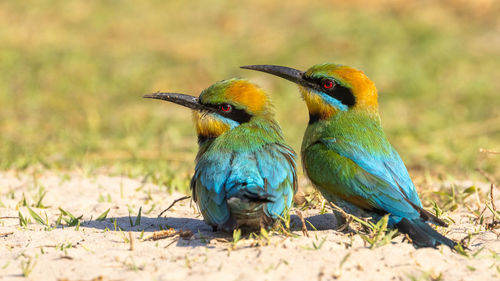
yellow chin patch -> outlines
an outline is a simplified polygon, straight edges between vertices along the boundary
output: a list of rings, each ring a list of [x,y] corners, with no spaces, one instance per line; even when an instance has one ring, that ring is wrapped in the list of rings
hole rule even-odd
[[[210,114],[204,114],[198,111],[193,111],[193,119],[195,123],[197,134],[200,135],[210,137],[217,137],[230,129],[229,125],[215,118]]]
[[[321,119],[327,119],[334,115],[337,111],[337,109],[331,105],[327,104],[319,95],[312,93],[302,87],[299,87],[302,95],[305,101],[309,111],[310,115],[315,115],[320,116]]]
[[[246,81],[236,81],[230,85],[226,91],[226,95],[227,99],[246,106],[250,111],[254,113],[258,113],[262,111],[265,107],[267,102],[268,102],[268,98],[264,91],[255,85]]]

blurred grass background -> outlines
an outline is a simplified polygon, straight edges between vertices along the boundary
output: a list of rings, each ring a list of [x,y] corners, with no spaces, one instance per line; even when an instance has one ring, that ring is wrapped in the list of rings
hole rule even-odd
[[[0,2],[0,170],[21,170],[34,167],[62,170],[85,169],[92,172],[98,169],[133,176],[151,176],[167,184],[185,188],[193,169],[197,145],[190,112],[177,106],[140,98],[144,94],[160,90],[198,95],[202,89],[216,81],[232,77],[246,77],[259,84],[270,93],[276,105],[278,119],[289,142],[298,152],[307,120],[306,109],[295,86],[288,82],[268,75],[239,69],[240,64],[277,64],[303,69],[317,63],[332,62],[350,65],[363,70],[378,85],[382,118],[385,131],[413,174],[450,175],[459,178],[473,177],[477,166],[499,177],[500,156],[479,153],[480,148],[500,151],[500,0],[383,1],[291,1],[281,4],[277,1],[184,1],[180,0],[158,1],[21,1],[7,0]]]

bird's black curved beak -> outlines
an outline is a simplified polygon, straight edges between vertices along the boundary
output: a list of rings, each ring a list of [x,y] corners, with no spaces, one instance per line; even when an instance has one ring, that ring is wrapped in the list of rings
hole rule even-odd
[[[158,99],[167,101],[175,103],[195,110],[209,110],[209,108],[199,102],[199,98],[192,96],[183,94],[173,93],[167,93],[160,92],[156,93],[150,94],[142,96],[145,98]]]
[[[245,69],[255,70],[271,74],[286,79],[302,86],[309,87],[314,86],[304,78],[305,72],[295,69],[287,67],[274,65],[247,65],[239,67]]]

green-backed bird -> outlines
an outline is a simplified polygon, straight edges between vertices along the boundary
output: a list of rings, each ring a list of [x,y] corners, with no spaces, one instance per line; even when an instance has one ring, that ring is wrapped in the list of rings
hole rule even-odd
[[[382,129],[378,108],[378,96],[376,86],[363,72],[351,67],[335,64],[320,64],[311,67],[305,72],[283,66],[267,65],[249,65],[242,68],[260,71],[278,76],[298,84],[300,92],[307,105],[310,119],[303,140],[301,151],[302,160],[305,171],[314,186],[319,189],[325,198],[339,206],[348,213],[378,219],[389,213],[389,226],[398,228],[401,232],[406,233],[417,247],[435,247],[441,243],[452,248],[457,244],[440,234],[428,224],[428,222],[441,226],[447,226],[447,224],[423,208],[415,187],[400,156],[387,139]]]
[[[256,85],[241,79],[231,79],[217,82],[203,91],[198,98],[193,96],[174,93],[155,93],[144,97],[168,101],[193,109],[193,117],[198,137],[199,150],[196,159],[195,171],[191,181],[192,195],[200,210],[206,223],[212,226],[214,230],[221,229],[228,232],[240,227],[252,229],[269,226],[291,208],[293,197],[297,189],[296,156],[292,148],[285,143],[280,127],[274,118],[274,112],[272,104],[265,92]]]

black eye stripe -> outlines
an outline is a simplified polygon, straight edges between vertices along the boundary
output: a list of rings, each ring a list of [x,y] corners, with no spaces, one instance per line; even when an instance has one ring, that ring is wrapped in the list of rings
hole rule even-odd
[[[356,100],[350,88],[345,87],[336,82],[335,80],[331,79],[334,83],[332,88],[327,89],[323,86],[324,81],[329,78],[320,78],[304,77],[304,79],[313,84],[316,85],[315,89],[324,93],[338,100],[343,104],[350,107],[356,105]]]
[[[344,104],[350,107],[355,105],[356,101],[351,89],[347,88],[338,84],[333,88],[333,92],[334,92],[332,96],[340,101]]]
[[[225,103],[226,104],[205,104],[205,106],[211,108],[215,112],[216,112],[220,115],[235,121],[241,124],[244,123],[249,122],[253,115],[249,114],[246,110],[237,108],[233,105]],[[231,110],[225,111],[221,110],[223,105],[229,105],[231,108]]]

